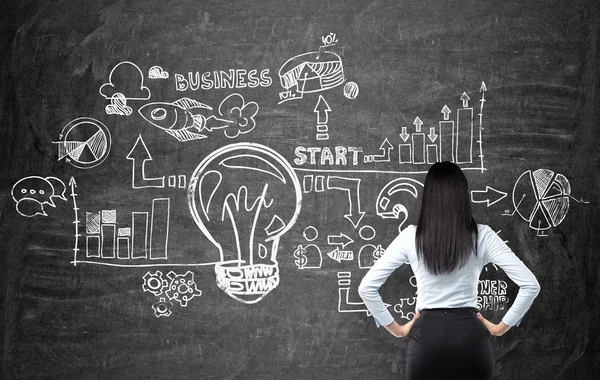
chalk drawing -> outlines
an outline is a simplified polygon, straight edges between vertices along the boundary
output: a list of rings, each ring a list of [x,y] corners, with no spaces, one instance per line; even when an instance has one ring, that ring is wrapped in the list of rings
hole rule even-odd
[[[319,235],[319,233],[317,229],[313,226],[308,226],[304,229],[303,233],[303,237],[308,241],[313,241],[317,239]]]
[[[395,148],[386,137],[379,148],[381,152],[379,155],[364,155],[364,163],[373,162],[391,162],[391,151]]]
[[[205,104],[190,98],[182,98],[171,103],[163,102],[156,102],[145,104],[138,111],[142,117],[152,125],[162,130],[181,142],[185,142],[207,138],[207,133],[224,128],[225,137],[233,138],[251,131],[256,127],[255,117],[259,109],[257,102],[246,102],[242,95],[234,92],[222,100],[217,110],[218,115],[212,114],[213,108]]]
[[[182,98],[172,103],[160,102],[154,102],[143,105],[138,111],[141,116],[152,125],[162,130],[176,139],[181,142],[203,139],[207,137],[205,134],[199,133],[205,130],[209,130],[207,124],[207,118],[203,113],[213,110],[210,106],[189,98]]]
[[[171,270],[167,275],[170,281],[168,288],[165,293],[169,299],[176,301],[183,307],[187,307],[188,301],[195,297],[202,295],[202,291],[198,289],[194,279],[194,272],[188,271],[184,274],[177,274]]]
[[[383,187],[378,196],[376,202],[376,211],[377,215],[384,219],[392,218],[400,220],[398,230],[400,231],[407,220],[409,216],[408,209],[405,205],[409,202],[414,203],[418,197],[419,191],[424,185],[420,182],[410,178],[400,177],[389,182]]]
[[[366,225],[362,227],[361,227],[359,231],[359,235],[363,240],[368,241],[372,240],[376,235],[376,231],[375,230],[372,226]]]
[[[111,114],[124,116],[128,116],[132,114],[133,109],[127,105],[127,100],[122,93],[115,93],[111,98],[111,103],[105,107],[105,112],[110,115]]]
[[[147,188],[161,188],[165,187],[165,177],[148,178],[145,173],[147,161],[152,161],[153,159],[140,133],[133,147],[125,158],[132,161],[132,188],[136,189]]]
[[[151,79],[168,79],[169,77],[169,73],[163,70],[164,69],[160,66],[153,66],[149,69],[148,74],[148,78]]]
[[[525,171],[517,180],[512,191],[512,199],[515,212],[524,220],[529,223],[529,227],[536,231],[544,231],[557,226],[563,221],[568,211],[571,197],[571,188],[568,179],[563,175],[548,169],[538,169],[533,171],[529,170]]]
[[[154,313],[157,318],[164,317],[168,317],[172,314],[172,310],[173,304],[165,299],[164,297],[160,297],[158,301],[152,305],[152,309],[154,310]]]
[[[155,295],[155,296],[159,296],[163,294],[165,290],[169,288],[169,282],[163,277],[163,273],[158,270],[153,273],[147,272],[143,277],[143,281],[142,288],[144,292],[149,292]]]
[[[76,181],[75,181],[74,177],[71,177],[69,182],[70,190],[70,196],[72,200],[73,204],[74,220],[73,222],[75,230],[75,234],[74,235],[75,239],[73,251],[74,251],[74,262],[78,254],[79,248],[79,237],[83,236],[79,232],[80,219],[79,221],[78,214],[79,208],[77,207],[76,198],[78,196],[75,192],[75,188],[77,187]]]
[[[68,201],[65,196],[66,188],[65,184],[60,179],[53,177],[28,176],[16,182],[13,186],[11,194],[15,204],[16,211],[21,215],[25,217],[33,217],[37,215],[49,216],[44,208],[44,204],[54,208],[56,207],[54,200],[57,199]]]
[[[169,257],[168,250],[170,223],[170,198],[153,198],[151,211],[131,211],[130,227],[116,227],[120,224],[117,215],[117,210],[112,209],[97,211],[86,212],[86,258],[94,258],[94,260],[80,260],[76,253],[72,262],[75,266],[79,263],[126,267],[172,266],[176,264],[149,264],[147,260],[133,264],[116,264],[112,259],[135,261],[143,259],[154,261],[167,261]],[[190,266],[199,264],[188,264]]]
[[[361,179],[335,176],[329,176],[327,179],[327,190],[336,190],[345,191],[348,197],[349,209],[348,213],[344,214],[344,218],[351,222],[354,228],[357,228],[365,214],[365,212],[361,211],[360,192],[360,187]]]
[[[323,257],[320,249],[317,245],[313,244],[309,244],[305,245],[298,245],[293,254],[294,258],[294,262],[299,269],[318,269],[322,267]]]
[[[509,300],[507,296],[507,288],[508,286],[506,282],[502,280],[496,280],[486,279],[478,281],[478,286],[477,307],[481,310],[486,310],[497,311],[506,309],[508,305]]]
[[[280,84],[286,90],[280,93],[280,104],[287,101],[301,99],[307,93],[312,93],[324,91],[333,88],[342,84],[345,80],[342,61],[339,55],[333,52],[321,49],[316,52],[310,52],[298,55],[290,59],[283,64],[279,71]]]
[[[260,144],[238,143],[225,146],[211,153],[198,166],[189,180],[188,203],[193,218],[200,230],[220,251],[221,260],[215,267],[218,287],[231,297],[242,303],[257,303],[279,284],[279,269],[277,259],[279,240],[295,223],[301,208],[302,193],[299,180],[288,162],[276,151]]]
[[[326,140],[329,138],[327,125],[328,121],[328,114],[331,110],[328,104],[321,94],[319,97],[317,104],[315,105],[314,112],[316,113],[317,117],[316,127],[317,131],[316,138],[318,140]]]
[[[371,268],[383,254],[386,250],[380,245],[366,244],[361,247],[358,254],[358,258],[359,268],[363,269],[364,268]]]
[[[92,168],[102,163],[107,157],[110,151],[111,145],[111,136],[109,131],[104,124],[95,119],[87,117],[83,117],[71,121],[64,127],[59,137],[60,141],[53,143],[58,145],[58,160],[65,158],[67,162],[76,167],[82,169],[87,169]]]
[[[343,92],[345,97],[349,99],[356,99],[359,93],[359,88],[357,84],[357,83],[350,81],[352,82],[347,82],[344,86]]]
[[[493,188],[487,185],[485,190],[471,190],[471,201],[474,203],[485,203],[487,208],[505,198],[507,195],[507,193],[501,191]]]
[[[100,94],[106,99],[110,99],[117,93],[122,93],[125,100],[147,100],[150,98],[151,94],[150,90],[144,84],[144,75],[137,65],[129,61],[123,61],[116,65],[110,72],[108,82],[102,85],[99,90]]]

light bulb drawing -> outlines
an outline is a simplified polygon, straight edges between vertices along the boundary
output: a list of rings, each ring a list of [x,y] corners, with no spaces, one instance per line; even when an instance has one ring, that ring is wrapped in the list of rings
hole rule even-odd
[[[215,265],[217,286],[237,301],[248,304],[257,303],[279,285],[280,275],[276,257],[280,239],[295,223],[301,208],[302,195],[300,183],[290,164],[279,153],[263,145],[251,143],[237,143],[225,146],[211,153],[200,163],[191,176],[188,191],[188,203],[193,219],[201,231],[219,250],[220,262]]]

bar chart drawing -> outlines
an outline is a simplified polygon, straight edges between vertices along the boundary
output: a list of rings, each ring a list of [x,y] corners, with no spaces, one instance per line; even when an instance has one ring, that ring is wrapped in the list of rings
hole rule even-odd
[[[444,105],[440,112],[442,115],[436,125],[432,126],[423,121],[417,116],[414,123],[414,127],[401,127],[401,140],[398,146],[398,163],[403,164],[411,164],[416,165],[431,164],[442,161],[450,161],[455,163],[463,169],[484,171],[482,142],[484,93],[487,89],[483,82],[480,90],[482,95],[478,114],[473,107],[469,107],[469,97],[465,91],[460,98],[462,107],[452,110],[448,105]],[[476,116],[478,116],[478,127],[477,123]]]
[[[117,219],[117,209],[85,212],[86,219],[85,254],[88,263],[115,265],[113,259],[133,261],[143,259],[138,265],[147,265],[147,260],[167,260],[170,222],[170,198],[154,198],[152,202],[150,211],[131,211],[130,216],[130,226],[121,227]],[[73,264],[80,262],[76,256]]]

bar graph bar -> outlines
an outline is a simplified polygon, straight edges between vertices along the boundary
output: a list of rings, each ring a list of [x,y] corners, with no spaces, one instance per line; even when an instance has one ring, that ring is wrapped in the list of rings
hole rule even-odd
[[[413,155],[413,164],[423,164],[426,162],[425,151],[425,133],[412,133]]]
[[[94,235],[90,236],[86,236],[86,256],[89,258],[95,258],[100,257],[100,236]]]
[[[120,259],[129,259],[131,258],[130,251],[130,237],[128,236],[119,236],[117,239],[117,257]]]
[[[411,144],[399,144],[399,163],[412,163],[412,148]]]
[[[427,147],[427,162],[428,164],[432,164],[440,161],[438,153],[438,145],[436,144],[428,144]]]
[[[148,212],[132,212],[132,248],[131,257],[132,259],[147,258],[147,247],[148,225]]]
[[[440,161],[450,161],[455,162],[454,151],[454,138],[453,140],[454,132],[454,121],[439,121],[439,137],[438,137],[440,144]]]
[[[102,224],[101,229],[101,258],[114,258],[116,249],[116,225],[112,224]]]
[[[459,164],[464,163],[473,163],[473,153],[472,155],[473,147],[473,108],[462,108],[457,110],[456,141],[456,148],[455,163]]]
[[[150,233],[150,259],[167,259],[167,251],[170,216],[170,198],[159,198],[152,201],[152,215]]]

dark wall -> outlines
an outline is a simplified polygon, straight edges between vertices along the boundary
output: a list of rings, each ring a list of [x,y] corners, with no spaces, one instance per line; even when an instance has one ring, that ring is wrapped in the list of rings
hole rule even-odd
[[[536,275],[543,289],[520,326],[493,340],[496,379],[590,379],[599,375],[599,198],[600,10],[596,1],[334,1],[235,1],[3,2],[0,11],[0,291],[2,335],[0,377],[4,379],[324,379],[403,378],[407,342],[376,328],[356,292],[359,281],[400,229],[416,221],[425,171],[437,160],[453,160],[467,173],[476,220],[491,225]],[[499,322],[519,290],[500,269],[490,264],[481,272],[479,303],[486,318]],[[400,267],[382,288],[382,296],[399,323],[413,317],[416,288],[409,265]]]

